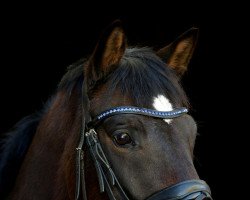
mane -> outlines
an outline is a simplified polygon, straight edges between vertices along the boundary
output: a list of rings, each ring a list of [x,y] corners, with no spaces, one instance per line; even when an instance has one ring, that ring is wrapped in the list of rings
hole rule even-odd
[[[167,96],[174,105],[189,107],[188,99],[187,99],[186,95],[179,82],[179,79],[171,68],[166,66],[166,64],[149,48],[144,47],[142,48],[127,48],[123,56],[119,65],[114,72],[109,75],[110,76],[104,78],[101,82],[107,80],[109,85],[107,93],[112,93],[116,89],[120,89],[123,94],[129,94],[137,106],[148,106],[148,99],[149,99],[160,94],[166,94]],[[82,84],[83,76],[83,71],[86,59],[82,59],[68,67],[68,71],[62,79],[59,85],[58,90],[67,89],[70,95],[75,84],[80,81]]]
[[[120,89],[123,94],[128,94],[132,98],[136,105],[141,107],[145,106],[149,106],[149,100],[156,96],[160,94],[165,94],[175,106],[182,106],[189,107],[188,100],[184,91],[179,83],[179,79],[171,68],[166,66],[166,64],[149,48],[143,47],[145,48],[128,48],[125,53],[118,68],[110,75],[109,79],[110,89],[113,90],[116,88],[120,88]]]
[[[49,107],[51,100],[49,100],[42,111],[29,116],[25,117],[18,122],[10,131],[2,135],[0,139],[0,196],[3,198],[7,197],[8,194],[14,185],[15,181],[24,158],[32,141],[34,135],[41,119],[43,115]]]
[[[62,78],[59,84],[58,85],[58,91],[65,89],[67,90],[67,94],[71,95],[71,93],[76,84],[82,83],[83,79],[83,73],[84,65],[87,59],[83,58],[72,64],[67,68],[67,72],[66,73]]]

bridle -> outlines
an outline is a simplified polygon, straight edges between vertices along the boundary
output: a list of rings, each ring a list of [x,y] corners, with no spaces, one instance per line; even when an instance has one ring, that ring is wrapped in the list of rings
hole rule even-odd
[[[124,200],[129,200],[129,197],[127,196],[113,170],[102,148],[95,129],[104,120],[112,116],[117,115],[129,114],[142,115],[156,118],[167,119],[171,119],[179,117],[188,112],[188,108],[178,108],[174,110],[165,112],[145,108],[141,108],[132,106],[122,106],[118,107],[112,108],[103,112],[92,119],[90,119],[86,126],[82,126],[80,141],[78,147],[76,148],[77,152],[76,161],[76,194],[75,199],[79,200],[81,191],[83,200],[87,200],[86,187],[85,181],[84,166],[84,146],[85,142],[90,153],[95,166],[98,178],[101,193],[106,191],[108,195],[110,200],[117,200],[112,189],[116,188]],[[146,199],[147,200],[189,200],[193,199],[197,200],[206,199],[211,199],[211,192],[209,187],[204,181],[200,180],[187,180],[159,191]]]

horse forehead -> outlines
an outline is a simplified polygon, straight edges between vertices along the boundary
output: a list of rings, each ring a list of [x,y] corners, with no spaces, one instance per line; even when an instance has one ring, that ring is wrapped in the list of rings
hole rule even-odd
[[[159,111],[172,111],[173,109],[173,107],[169,100],[165,95],[161,94],[158,95],[154,97],[153,98],[153,105],[154,109],[158,110]],[[165,122],[170,123],[172,122],[172,119],[164,119]]]

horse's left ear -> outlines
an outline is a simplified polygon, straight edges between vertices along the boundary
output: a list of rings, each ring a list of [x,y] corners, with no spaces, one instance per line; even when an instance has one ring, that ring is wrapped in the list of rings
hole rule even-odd
[[[187,69],[188,64],[191,58],[196,45],[198,36],[198,32],[199,32],[197,28],[191,28],[191,29],[187,31],[180,36],[173,42],[169,45],[161,49],[157,52],[157,55],[169,66],[175,70],[178,75],[183,75]]]
[[[125,51],[126,47],[126,37],[120,21],[118,20],[114,22],[109,26],[108,26],[101,36],[97,45],[93,53],[90,58],[89,62],[89,66],[87,68],[86,73],[88,80],[89,84],[91,85],[100,79],[106,76],[114,70],[115,68],[119,63]]]

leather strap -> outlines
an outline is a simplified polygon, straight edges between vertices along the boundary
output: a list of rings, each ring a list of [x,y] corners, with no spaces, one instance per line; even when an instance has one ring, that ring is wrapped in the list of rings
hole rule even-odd
[[[83,148],[84,140],[85,136],[83,128],[82,129],[79,144],[77,148],[76,149],[77,153],[76,154],[76,190],[75,199],[78,200],[80,199],[80,193],[82,187],[82,190],[83,200],[87,200],[86,189],[85,177],[84,168],[84,152]]]
[[[211,192],[209,187],[206,183],[205,181],[199,180],[187,180],[189,181],[184,181],[164,189],[160,191],[146,199],[147,200],[188,200],[192,199],[197,200],[206,198],[212,200],[211,196]]]
[[[89,101],[87,93],[87,85],[84,80],[83,82],[81,91],[82,99],[81,107],[82,113],[82,121],[81,125],[80,138],[79,143],[76,149],[76,185],[75,196],[75,200],[79,200],[81,191],[82,191],[82,194],[83,200],[87,200],[86,186],[85,179],[84,160],[84,150],[85,136],[86,122],[90,121],[89,110]]]
[[[91,155],[95,165],[99,182],[100,187],[100,191],[101,193],[105,191],[107,192],[110,200],[116,200],[112,188],[114,186],[118,189],[124,200],[129,200],[125,192],[120,184],[107,159],[99,141],[97,134],[94,129],[90,129],[87,133],[85,133],[87,144],[89,148]]]
[[[134,114],[148,116],[158,118],[166,119],[170,119],[178,117],[188,112],[188,109],[186,108],[178,108],[172,111],[159,111],[145,108],[141,108],[132,106],[119,106],[121,107],[116,107],[105,111],[93,118],[93,120],[87,124],[88,128],[93,128],[97,126],[105,119],[112,116],[120,114]]]

